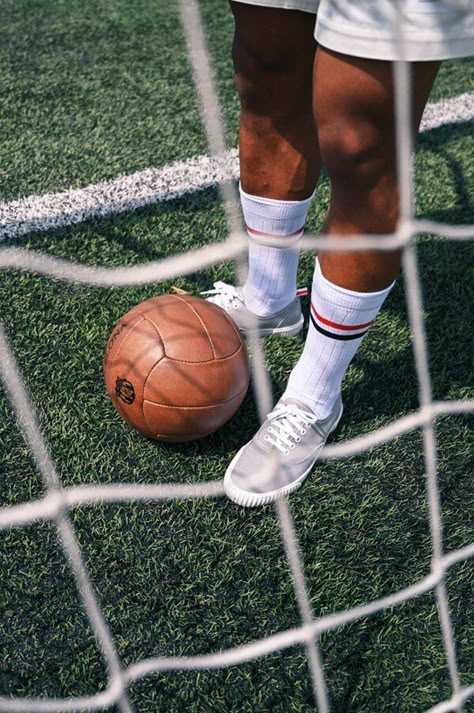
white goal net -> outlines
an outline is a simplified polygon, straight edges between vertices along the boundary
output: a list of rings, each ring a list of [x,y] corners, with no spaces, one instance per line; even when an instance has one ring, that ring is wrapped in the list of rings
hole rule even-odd
[[[339,238],[336,249],[355,250],[376,249],[385,250],[402,249],[407,302],[419,389],[419,407],[416,411],[364,436],[324,447],[322,458],[343,458],[364,452],[416,429],[422,430],[432,555],[430,572],[414,585],[365,604],[319,618],[310,605],[295,526],[286,499],[275,505],[301,617],[299,626],[233,649],[193,656],[148,658],[126,667],[122,663],[87,570],[69,512],[70,508],[93,503],[144,501],[223,496],[222,482],[162,485],[113,484],[63,487],[42,433],[27,390],[3,329],[0,325],[0,375],[44,482],[46,494],[41,499],[0,509],[0,528],[13,528],[40,521],[53,521],[84,607],[107,666],[108,686],[96,695],[68,699],[0,697],[0,711],[93,711],[115,705],[124,713],[133,710],[127,691],[132,683],[152,673],[174,670],[215,669],[241,663],[298,644],[305,645],[315,698],[320,713],[331,710],[319,644],[321,634],[431,591],[435,593],[451,685],[451,697],[430,708],[430,713],[461,711],[466,700],[474,694],[474,686],[461,686],[445,582],[446,573],[453,565],[474,556],[474,542],[446,554],[443,549],[442,526],[437,470],[437,446],[434,425],[438,416],[473,412],[474,400],[435,401],[432,396],[417,258],[416,236],[423,232],[457,241],[474,239],[474,225],[455,226],[415,218],[412,203],[412,147],[410,137],[410,87],[409,64],[399,61],[395,66],[397,141],[401,210],[396,232],[392,235]],[[128,286],[162,281],[190,273],[227,259],[243,265],[248,244],[242,229],[235,184],[229,179],[229,153],[226,148],[220,110],[197,0],[178,0],[210,152],[209,161],[217,179],[229,231],[223,241],[145,265],[116,269],[86,267],[22,248],[0,247],[0,268],[26,270],[84,285],[109,286]],[[40,227],[47,228],[61,223],[53,201],[41,217],[33,204],[24,204],[24,222],[20,226],[11,205],[5,212],[3,227],[7,236],[18,235]],[[254,379],[258,409],[261,418],[272,408],[272,397],[258,338],[252,340]],[[303,250],[334,249],[333,241],[309,234],[302,241]],[[69,221],[81,221],[94,213],[94,206],[84,204]],[[138,205],[156,200],[156,191],[151,190]],[[127,200],[118,200],[118,210],[128,209]]]

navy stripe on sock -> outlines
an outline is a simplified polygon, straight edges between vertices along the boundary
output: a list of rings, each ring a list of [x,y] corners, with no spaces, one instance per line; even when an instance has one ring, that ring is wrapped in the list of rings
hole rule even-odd
[[[345,341],[347,340],[351,340],[363,337],[367,333],[368,329],[364,331],[354,334],[337,334],[326,330],[321,327],[316,321],[313,315],[310,314],[311,321],[316,330],[325,336],[332,339]]]

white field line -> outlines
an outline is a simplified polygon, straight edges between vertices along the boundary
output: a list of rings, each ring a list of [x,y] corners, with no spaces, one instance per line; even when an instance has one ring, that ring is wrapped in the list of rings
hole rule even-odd
[[[238,152],[233,148],[223,156],[211,157],[205,155],[174,163],[161,168],[151,168],[82,188],[24,198],[0,204],[0,240],[22,236],[33,231],[39,231],[66,226],[90,219],[132,210],[162,201],[166,201],[216,185],[223,181],[239,178]],[[448,124],[470,121],[474,119],[474,93],[465,93],[456,97],[426,105],[420,131],[427,131]]]

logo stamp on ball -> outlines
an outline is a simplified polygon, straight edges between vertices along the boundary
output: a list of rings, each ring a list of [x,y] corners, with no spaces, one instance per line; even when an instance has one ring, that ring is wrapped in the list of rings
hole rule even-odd
[[[115,395],[119,398],[125,403],[130,405],[134,402],[135,398],[135,390],[133,384],[128,380],[117,377],[115,385]]]

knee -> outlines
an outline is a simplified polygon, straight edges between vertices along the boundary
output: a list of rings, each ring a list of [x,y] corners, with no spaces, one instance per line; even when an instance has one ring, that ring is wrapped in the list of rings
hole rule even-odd
[[[393,132],[386,122],[373,121],[369,118],[347,116],[349,117],[336,117],[329,121],[318,124],[318,137],[322,160],[332,185],[340,191],[346,189],[355,193],[366,192],[379,184],[389,190],[396,185],[396,167],[395,144]]]
[[[289,50],[283,46],[262,42],[253,43],[235,36],[232,51],[235,74],[235,80],[241,104],[243,110],[254,114],[277,118],[283,118],[304,112],[311,113],[312,91],[311,60],[301,66]]]
[[[232,56],[234,67],[235,81],[241,104],[243,109],[251,109],[258,113],[262,111],[275,91],[277,69],[277,65],[270,62],[257,47],[253,47],[235,36],[232,48]]]

